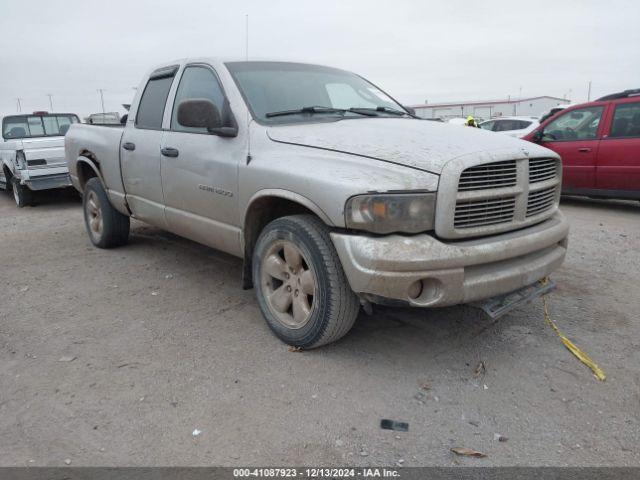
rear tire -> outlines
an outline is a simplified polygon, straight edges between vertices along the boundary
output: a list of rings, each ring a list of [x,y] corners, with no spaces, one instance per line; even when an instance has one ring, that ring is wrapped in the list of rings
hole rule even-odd
[[[130,220],[128,216],[124,215],[115,209],[111,204],[101,182],[97,177],[93,177],[86,182],[83,198],[83,207],[85,223],[89,237],[94,246],[107,249],[124,245],[127,243],[130,229]]]
[[[338,340],[350,330],[356,319],[359,309],[359,301],[349,285],[325,224],[313,215],[294,215],[276,219],[266,226],[259,236],[252,258],[253,281],[261,311],[269,327],[281,340],[290,345],[306,349],[315,348]]]
[[[33,199],[33,195],[30,189],[26,186],[19,183],[19,180],[14,177],[12,180],[11,185],[15,202],[17,207],[21,208],[32,205]]]

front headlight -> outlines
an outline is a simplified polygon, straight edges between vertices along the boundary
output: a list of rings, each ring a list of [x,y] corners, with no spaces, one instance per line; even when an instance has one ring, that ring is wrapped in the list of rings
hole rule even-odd
[[[434,224],[436,193],[424,193],[414,194],[409,193],[405,194],[384,194],[362,195],[352,197],[346,202],[345,213],[346,226],[349,228],[365,230],[375,233],[385,234],[395,232],[416,233],[434,229]]]

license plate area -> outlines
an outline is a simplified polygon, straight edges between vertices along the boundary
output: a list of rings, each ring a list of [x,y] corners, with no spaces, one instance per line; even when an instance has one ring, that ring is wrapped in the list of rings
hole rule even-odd
[[[487,315],[493,319],[497,319],[505,315],[519,306],[525,304],[550,292],[556,288],[556,283],[550,280],[544,282],[541,280],[530,285],[509,293],[490,298],[482,302],[471,303],[471,305],[484,311]]]

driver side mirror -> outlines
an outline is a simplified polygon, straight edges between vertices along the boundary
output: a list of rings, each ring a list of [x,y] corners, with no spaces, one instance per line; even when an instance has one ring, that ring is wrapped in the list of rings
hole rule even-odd
[[[232,137],[237,136],[238,131],[237,127],[230,127],[224,125],[220,111],[214,103],[207,99],[189,99],[181,102],[178,107],[177,120],[179,124],[186,127],[201,128],[206,128],[208,132],[226,137]]]
[[[533,142],[538,143],[539,143],[542,141],[543,137],[543,130],[541,129],[535,132],[531,138]]]

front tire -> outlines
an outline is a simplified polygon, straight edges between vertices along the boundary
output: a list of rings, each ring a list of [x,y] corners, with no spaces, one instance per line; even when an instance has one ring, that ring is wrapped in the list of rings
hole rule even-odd
[[[32,205],[33,199],[33,195],[30,189],[26,186],[19,183],[19,180],[14,177],[12,180],[12,184],[11,187],[13,191],[13,194],[16,205],[19,208]]]
[[[359,300],[350,288],[325,224],[312,215],[294,215],[277,219],[268,224],[261,233],[254,250],[252,262],[253,280],[259,305],[267,324],[276,335],[287,344],[305,349],[315,348],[338,340],[352,328],[359,310]]]
[[[106,249],[121,246],[127,244],[130,227],[130,220],[128,216],[124,215],[115,209],[111,204],[101,182],[97,177],[93,177],[86,182],[83,198],[83,208],[86,228],[90,239],[94,246]]]

